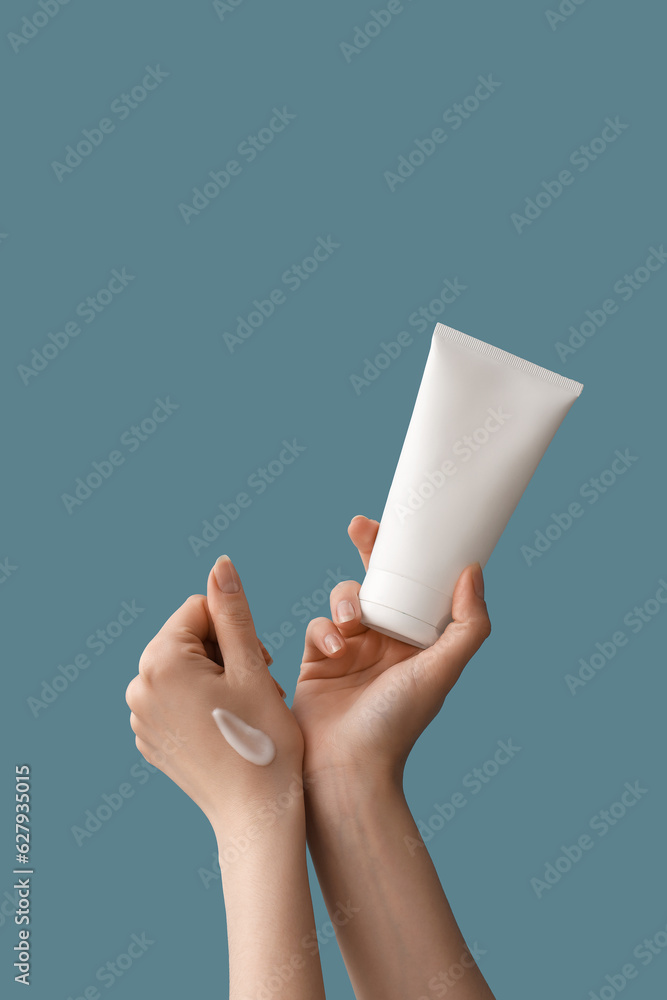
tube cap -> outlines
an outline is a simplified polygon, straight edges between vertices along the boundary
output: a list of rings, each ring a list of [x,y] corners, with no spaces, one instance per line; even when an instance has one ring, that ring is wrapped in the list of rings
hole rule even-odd
[[[376,631],[420,648],[428,648],[438,639],[444,629],[440,631],[428,623],[396,610],[364,600],[360,600],[361,610],[361,622]]]
[[[440,636],[451,619],[452,597],[415,581],[384,570],[369,568],[359,594],[362,622],[377,631],[421,648],[429,648]]]

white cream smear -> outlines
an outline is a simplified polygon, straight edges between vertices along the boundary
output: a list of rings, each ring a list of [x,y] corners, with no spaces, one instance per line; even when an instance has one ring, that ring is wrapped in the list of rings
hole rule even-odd
[[[222,734],[228,743],[238,754],[251,763],[261,766],[265,766],[271,763],[276,755],[276,747],[272,739],[263,732],[250,726],[233,713],[225,709],[215,708],[212,713],[216,723]]]

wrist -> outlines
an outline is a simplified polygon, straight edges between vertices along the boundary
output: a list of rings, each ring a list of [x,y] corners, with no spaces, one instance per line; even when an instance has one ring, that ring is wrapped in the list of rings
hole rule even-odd
[[[307,842],[325,897],[335,898],[331,895],[339,876],[332,876],[332,870],[343,866],[350,866],[356,877],[349,886],[350,895],[359,893],[355,880],[373,871],[405,862],[409,858],[408,845],[416,840],[419,836],[400,781],[390,774],[379,775],[374,773],[358,776],[356,781],[344,780],[340,773],[330,774],[307,788],[305,801]]]
[[[301,816],[294,815],[279,817],[273,822],[251,824],[243,830],[232,835],[217,835],[218,861],[225,901],[234,905],[242,905],[244,912],[256,909],[263,910],[261,900],[289,894],[292,890],[296,891],[308,885],[305,812],[302,807]]]
[[[326,766],[304,770],[303,777],[306,807],[315,803],[324,807],[328,805],[338,813],[358,810],[359,806],[369,802],[380,802],[403,798],[403,764],[396,765],[372,763],[358,764],[329,762]]]
[[[390,770],[369,768],[363,771],[337,768],[319,772],[305,779],[305,806],[308,841],[312,849],[315,844],[323,838],[328,839],[331,834],[351,840],[362,840],[371,834],[373,830],[390,822],[389,818],[400,814],[408,809],[402,786],[402,775]]]
[[[209,818],[215,834],[222,868],[223,855],[229,864],[243,858],[248,861],[274,849],[275,843],[286,841],[298,845],[301,840],[305,843],[305,818],[304,785],[301,775],[295,772],[289,781],[270,795],[246,801],[237,809],[220,811]]]

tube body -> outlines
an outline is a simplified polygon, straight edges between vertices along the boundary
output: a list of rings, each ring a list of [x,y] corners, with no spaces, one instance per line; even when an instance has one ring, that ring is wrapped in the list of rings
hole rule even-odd
[[[548,445],[583,385],[438,323],[435,329],[423,377],[381,520],[380,527],[360,594],[363,624],[423,649],[436,641],[451,620],[452,591],[461,571],[473,561],[485,565]]]

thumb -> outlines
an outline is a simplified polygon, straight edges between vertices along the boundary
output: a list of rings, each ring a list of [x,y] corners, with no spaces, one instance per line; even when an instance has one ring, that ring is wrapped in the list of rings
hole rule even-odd
[[[461,574],[454,589],[452,605],[452,620],[438,640],[430,647],[418,654],[419,672],[435,686],[442,699],[451,690],[468,662],[491,633],[491,625],[484,597],[484,583],[480,563],[474,563],[466,568]]]
[[[226,673],[231,676],[245,670],[269,672],[258,640],[249,606],[238,574],[233,564],[227,555],[223,555],[218,558],[209,575],[207,585],[207,601]]]

